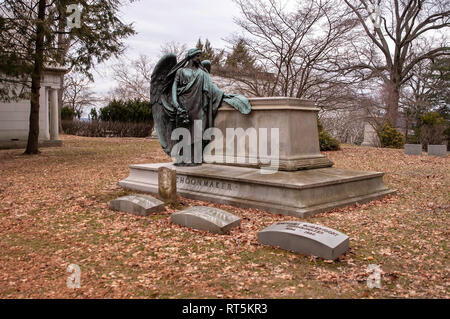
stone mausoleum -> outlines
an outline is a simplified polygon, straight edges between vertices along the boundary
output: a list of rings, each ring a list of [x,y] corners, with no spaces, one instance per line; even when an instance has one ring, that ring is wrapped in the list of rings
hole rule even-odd
[[[44,71],[44,75],[41,81],[40,98],[39,125],[39,146],[43,147],[48,146],[61,146],[62,144],[58,134],[59,126],[58,90],[61,90],[60,76],[66,72],[66,69],[59,67],[46,67]],[[20,100],[13,102],[0,102],[0,149],[15,148],[25,148],[27,143],[29,128],[30,104],[30,100]]]

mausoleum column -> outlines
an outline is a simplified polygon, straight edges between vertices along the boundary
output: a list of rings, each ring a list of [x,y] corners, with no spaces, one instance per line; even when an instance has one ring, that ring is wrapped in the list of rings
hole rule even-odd
[[[58,96],[57,92],[59,92],[55,89],[50,89],[49,92],[49,96],[50,118],[50,139],[53,140],[57,140],[59,139],[59,135],[58,110]]]

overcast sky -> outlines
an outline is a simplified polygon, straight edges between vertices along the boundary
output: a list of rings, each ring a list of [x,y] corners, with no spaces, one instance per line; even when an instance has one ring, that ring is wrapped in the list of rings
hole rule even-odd
[[[127,23],[133,23],[137,34],[124,41],[128,48],[124,55],[128,58],[137,58],[141,53],[156,59],[160,54],[160,49],[163,44],[170,42],[186,43],[188,48],[195,47],[199,37],[204,42],[207,38],[214,48],[224,48],[228,45],[223,39],[240,31],[232,18],[240,15],[236,4],[229,0],[141,0],[134,3],[128,4],[122,8],[121,19]],[[94,91],[99,94],[104,94],[115,85],[111,79],[110,66],[118,60],[112,59],[97,68],[99,72],[95,77]]]

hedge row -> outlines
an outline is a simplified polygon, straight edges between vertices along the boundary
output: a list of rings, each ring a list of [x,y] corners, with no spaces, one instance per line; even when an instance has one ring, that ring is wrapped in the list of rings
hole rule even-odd
[[[153,123],[141,123],[123,122],[101,121],[94,120],[90,121],[84,121],[74,120],[72,121],[62,121],[63,130],[66,134],[90,137],[145,137],[150,136],[153,128]]]

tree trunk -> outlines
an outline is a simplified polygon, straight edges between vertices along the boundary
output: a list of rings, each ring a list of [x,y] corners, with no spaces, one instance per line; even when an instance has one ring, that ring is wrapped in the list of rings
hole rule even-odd
[[[388,110],[388,117],[393,127],[397,127],[399,123],[398,124],[398,120],[399,110],[398,112],[399,104],[399,90],[395,88],[394,89],[392,93],[391,91],[390,103],[389,101]]]
[[[390,122],[393,127],[397,127],[398,126],[398,122],[399,108],[400,88],[398,84],[394,81],[389,81],[391,82],[386,83],[386,102],[385,100],[387,110],[386,115],[386,119]]]
[[[39,134],[39,110],[40,106],[39,103],[41,83],[41,79],[43,71],[44,49],[44,27],[46,0],[39,0],[38,11],[38,16],[36,34],[34,68],[32,73],[31,96],[30,103],[31,105],[29,121],[29,132],[26,150],[25,149],[25,154],[38,154],[39,152],[38,148]]]

